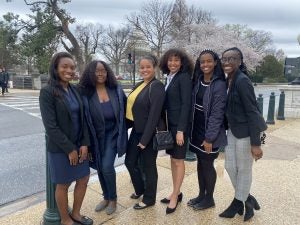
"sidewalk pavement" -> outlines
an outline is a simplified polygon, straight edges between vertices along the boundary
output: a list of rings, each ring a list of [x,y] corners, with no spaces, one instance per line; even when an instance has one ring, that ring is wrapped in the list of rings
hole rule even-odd
[[[30,95],[39,96],[39,94],[40,90],[24,89],[20,89],[10,88],[8,89],[9,93],[5,93],[5,94],[4,98],[5,97],[13,96],[17,94],[20,95],[20,94],[25,95]]]
[[[228,175],[224,169],[224,155],[221,153],[215,164],[218,176],[215,191],[215,196],[216,207],[202,211],[195,211],[187,206],[187,201],[198,194],[198,187],[196,167],[196,162],[186,162],[185,178],[182,186],[183,200],[179,205],[175,213],[168,215],[164,214],[166,206],[158,200],[169,195],[172,187],[169,157],[164,155],[158,158],[157,162],[159,178],[158,182],[157,201],[155,206],[142,210],[135,210],[131,207],[139,200],[134,200],[129,198],[130,194],[134,191],[127,170],[122,166],[117,174],[118,202],[117,212],[109,216],[102,212],[98,213],[94,212],[94,208],[101,199],[101,189],[96,179],[91,179],[88,188],[82,209],[82,214],[87,215],[93,219],[95,224],[104,224],[108,225],[117,224],[143,225],[164,224],[243,224],[243,217],[238,215],[231,219],[225,219],[218,216],[232,201],[234,194]],[[283,121],[276,121],[276,125],[270,125],[267,134],[266,143],[263,147],[264,151],[264,158],[254,163],[253,170],[253,181],[251,192],[258,200],[261,206],[261,210],[255,212],[255,216],[246,224],[277,225],[287,224],[292,225],[300,224],[300,178],[299,174],[300,168],[300,119],[290,119]],[[0,224],[36,225],[40,224],[47,204],[43,202],[31,206],[25,209],[0,218]],[[72,201],[72,193],[71,191],[68,198]]]

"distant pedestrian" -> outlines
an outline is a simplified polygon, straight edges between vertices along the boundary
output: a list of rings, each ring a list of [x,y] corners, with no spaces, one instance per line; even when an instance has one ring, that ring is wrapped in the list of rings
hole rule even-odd
[[[0,82],[1,92],[2,96],[4,96],[5,90],[5,74],[1,66],[0,69]]]
[[[7,72],[5,67],[2,67],[2,68],[4,75],[4,84],[5,92],[8,93],[9,93],[8,90],[8,85],[10,78],[9,73]]]
[[[166,98],[164,106],[167,112],[168,122],[169,128],[172,134],[175,143],[173,148],[166,151],[166,153],[170,155],[172,176],[173,185],[173,189],[169,196],[161,200],[162,203],[168,204],[166,210],[166,214],[172,213],[176,210],[178,203],[182,201],[183,194],[180,191],[181,186],[185,175],[185,166],[184,161],[188,144],[189,127],[191,112],[191,107],[192,81],[191,79],[193,71],[193,66],[191,61],[187,54],[182,49],[170,49],[165,52],[160,61],[160,68],[163,74],[167,74],[167,82],[165,86],[166,94]]]
[[[129,197],[136,199],[143,195],[142,201],[134,205],[134,209],[139,210],[144,209],[155,204],[156,200],[158,175],[156,161],[158,152],[153,149],[153,138],[161,116],[165,95],[164,85],[154,77],[158,62],[155,56],[147,55],[141,58],[139,64],[139,72],[143,80],[136,85],[128,97],[126,109],[126,118],[129,124],[132,128],[128,144],[125,161],[125,164],[129,172],[135,192]]]
[[[116,211],[117,203],[116,172],[114,166],[115,159],[117,154],[120,157],[125,154],[127,143],[127,133],[125,117],[125,112],[126,96],[122,88],[117,82],[112,70],[105,61],[95,60],[87,65],[80,79],[79,85],[80,91],[83,97],[83,101],[85,108],[85,112],[91,136],[91,143],[90,150],[93,155],[93,163],[90,163],[92,167],[97,170],[99,180],[102,190],[104,199],[96,206],[95,211],[98,212],[105,209],[106,213],[109,215]]]
[[[227,95],[226,88],[225,75],[223,71],[219,57],[213,50],[206,49],[201,52],[199,57],[196,61],[193,78],[194,82],[192,104],[192,124],[190,142],[190,150],[196,153],[197,157],[197,167],[199,190],[198,196],[188,201],[188,205],[193,207],[196,210],[203,210],[215,206],[213,195],[217,176],[213,161],[219,156],[219,148],[227,146],[227,140],[224,121]]]
[[[88,146],[90,143],[87,125],[85,120],[82,101],[80,96],[75,87],[69,83],[75,75],[75,63],[71,55],[65,52],[61,52],[54,55],[51,61],[49,70],[50,76],[48,85],[41,89],[39,98],[40,104],[40,109],[43,123],[45,128],[46,138],[46,147],[49,167],[50,171],[51,181],[56,184],[55,197],[61,219],[61,224],[66,225],[74,224],[74,221],[80,224],[84,224],[89,225],[93,224],[93,220],[80,214],[80,211],[87,187],[90,172],[88,158]],[[76,181],[74,192],[74,199],[71,213],[68,209],[68,189],[73,181]]]
[[[235,196],[229,207],[218,216],[223,217],[230,218],[234,217],[237,213],[241,215],[244,213],[244,203],[245,205],[245,210],[244,221],[248,220],[254,216],[254,209],[258,210],[260,207],[254,196],[250,195],[250,191],[252,180],[252,174],[253,158],[258,161],[263,155],[261,147],[261,141],[260,136],[263,131],[267,129],[266,123],[260,113],[257,105],[254,88],[248,76],[248,72],[243,60],[243,55],[239,48],[234,47],[224,51],[221,60],[224,71],[228,76],[228,94],[226,111],[226,115],[228,122],[228,145],[225,149],[225,167],[228,173],[235,191]]]

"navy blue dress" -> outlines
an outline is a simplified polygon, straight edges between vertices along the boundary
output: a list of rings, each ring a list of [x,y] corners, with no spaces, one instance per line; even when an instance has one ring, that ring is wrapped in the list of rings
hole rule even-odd
[[[193,126],[190,143],[190,150],[198,155],[198,157],[206,159],[214,159],[218,157],[218,152],[217,154],[218,148],[214,148],[213,147],[212,152],[216,154],[207,154],[205,151],[204,146],[201,145],[205,139],[205,118],[203,104],[203,98],[206,90],[210,83],[204,82],[203,78],[200,83],[200,86],[198,92],[196,96],[196,101],[194,107],[194,119],[193,124],[196,124],[196,126]]]
[[[69,159],[67,154],[63,153],[54,153],[47,151],[50,171],[51,181],[56,184],[63,184],[70,183],[81,178],[86,176],[90,174],[89,163],[87,159],[83,163],[79,163],[75,166],[71,166]],[[80,117],[80,106],[78,101],[75,95],[69,87],[67,92],[64,93],[64,97],[67,104],[71,113],[73,129],[74,132],[77,137],[77,150],[79,151],[80,144],[79,141],[79,136],[81,128]]]

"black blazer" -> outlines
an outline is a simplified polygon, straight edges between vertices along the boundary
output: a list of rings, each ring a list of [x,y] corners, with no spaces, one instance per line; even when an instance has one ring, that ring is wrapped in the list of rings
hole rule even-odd
[[[191,113],[192,85],[192,81],[190,75],[186,73],[178,72],[173,78],[166,91],[165,108],[167,110],[168,122],[169,127],[173,130],[187,132],[188,130],[189,121]]]
[[[39,99],[40,105],[40,109],[43,123],[45,128],[46,144],[46,150],[52,152],[64,152],[67,154],[74,150],[78,148],[75,142],[77,138],[73,131],[72,121],[71,114],[67,101],[63,96],[61,97],[54,96],[53,91],[54,87],[48,85],[41,89]],[[88,129],[85,121],[83,109],[83,105],[80,96],[74,86],[70,85],[71,89],[75,94],[79,103],[80,107],[80,111],[81,125],[82,129],[80,133],[80,145],[84,146],[88,146],[90,142],[88,133]]]
[[[137,133],[142,133],[142,136],[140,140],[140,143],[145,146],[152,140],[154,134],[160,118],[161,118],[161,114],[164,102],[165,96],[165,92],[163,83],[159,81],[154,78],[153,80],[149,82],[143,90],[138,94],[132,107],[132,111],[134,120],[133,124],[134,128]],[[139,82],[133,90],[135,89],[144,82]]]
[[[233,78],[232,83],[230,89],[228,93],[226,115],[228,122],[229,127],[236,138],[241,138],[250,137],[251,145],[257,146],[261,146],[260,137],[260,133],[268,128],[263,118],[258,109],[256,98],[253,86],[251,81],[247,75],[238,70]]]

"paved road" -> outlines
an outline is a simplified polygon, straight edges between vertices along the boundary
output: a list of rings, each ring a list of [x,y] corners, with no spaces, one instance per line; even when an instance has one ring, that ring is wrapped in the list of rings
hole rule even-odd
[[[0,206],[23,198],[29,196],[45,191],[45,185],[46,181],[45,174],[45,153],[44,130],[39,109],[38,95],[34,94],[15,93],[0,98],[0,147],[1,151],[0,164]],[[123,164],[124,158],[116,160],[115,165]],[[93,180],[98,180],[94,178]]]
[[[2,158],[0,156],[0,205],[40,192],[45,190],[45,166],[44,129],[40,117],[38,106],[38,97],[30,96],[8,96],[0,98],[0,146]]]

